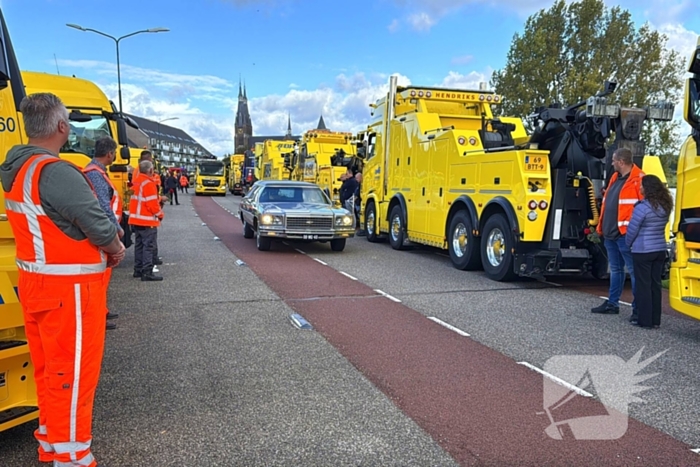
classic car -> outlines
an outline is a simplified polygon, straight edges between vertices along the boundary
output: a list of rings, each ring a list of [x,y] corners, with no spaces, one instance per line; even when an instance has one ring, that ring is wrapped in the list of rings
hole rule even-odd
[[[277,239],[300,241],[309,241],[330,242],[332,251],[343,251],[347,238],[353,237],[355,232],[355,217],[351,212],[343,208],[336,207],[328,197],[317,185],[305,182],[264,180],[256,182],[241,202],[239,208],[239,217],[243,225],[244,238],[256,238],[257,249],[264,251],[270,250],[272,240]]]

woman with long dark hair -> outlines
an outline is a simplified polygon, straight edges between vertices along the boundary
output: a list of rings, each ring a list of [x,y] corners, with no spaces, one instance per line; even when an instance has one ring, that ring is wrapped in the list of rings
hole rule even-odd
[[[650,328],[660,325],[662,293],[662,287],[661,283],[667,247],[666,236],[666,228],[673,206],[673,199],[668,189],[660,179],[653,175],[645,175],[641,183],[641,193],[644,199],[636,204],[629,224],[627,228],[626,241],[632,252],[635,280],[635,287],[634,294],[637,305],[637,317],[633,316],[631,320],[632,324],[645,328]]]

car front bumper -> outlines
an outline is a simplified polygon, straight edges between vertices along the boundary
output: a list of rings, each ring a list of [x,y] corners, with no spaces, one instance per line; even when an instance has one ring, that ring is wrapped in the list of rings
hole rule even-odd
[[[354,237],[355,233],[355,229],[332,230],[296,230],[264,226],[260,225],[259,228],[259,234],[264,237],[277,238],[283,238],[293,240],[330,240],[348,238]]]

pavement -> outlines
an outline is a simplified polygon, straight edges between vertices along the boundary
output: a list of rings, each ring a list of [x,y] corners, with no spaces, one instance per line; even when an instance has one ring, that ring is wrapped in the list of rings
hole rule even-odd
[[[158,237],[164,282],[145,282],[132,278],[133,254],[131,247],[124,262],[114,271],[109,296],[110,310],[119,313],[118,329],[107,332],[106,350],[94,408],[93,451],[101,466],[155,467],[166,466],[307,466],[348,465],[454,466],[456,461],[331,346],[320,334],[294,328],[287,318],[293,311],[247,267],[235,265],[237,259],[196,216],[191,204],[192,195],[180,195],[181,206],[165,206],[166,218]],[[47,465],[36,462],[36,442],[31,434],[37,425],[36,421],[0,433],[0,466],[19,467]]]
[[[145,283],[131,277],[133,251],[114,272],[109,295],[110,310],[120,313],[118,330],[108,331],[106,350],[95,406],[93,451],[102,466],[408,465],[700,465],[700,456],[690,450],[700,446],[699,358],[700,322],[664,314],[660,330],[643,330],[627,324],[628,306],[617,316],[592,315],[589,310],[601,302],[597,295],[567,287],[527,280],[506,284],[490,281],[481,273],[454,270],[444,252],[426,247],[397,252],[387,244],[371,244],[362,238],[350,239],[344,253],[331,252],[328,244],[273,245],[271,252],[257,252],[254,240],[243,239],[240,221],[234,217],[240,197],[196,197],[180,195],[181,206],[166,206],[166,219],[159,235],[165,282]],[[544,432],[551,424],[542,402],[550,390],[562,389],[525,365],[542,368],[561,355],[610,355],[626,363],[642,348],[643,359],[668,350],[641,373],[658,375],[643,383],[650,388],[637,396],[647,402],[611,400],[622,413],[628,408],[631,416],[620,438],[594,441],[572,439],[573,425],[558,425],[564,440],[554,440]],[[1,466],[37,466],[34,422],[0,433]],[[575,396],[556,420],[609,414],[600,402],[605,394],[588,387],[593,397]],[[301,331],[290,324],[289,314],[300,312],[315,328]]]

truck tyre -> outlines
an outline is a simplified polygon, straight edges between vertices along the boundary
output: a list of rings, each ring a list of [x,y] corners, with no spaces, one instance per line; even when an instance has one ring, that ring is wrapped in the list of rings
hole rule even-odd
[[[466,210],[460,210],[452,218],[449,226],[448,235],[448,247],[451,261],[454,267],[460,270],[478,270],[481,266],[481,256],[479,239],[474,237],[471,219]]]
[[[243,232],[244,238],[248,239],[253,238],[255,233],[253,229],[248,225],[246,221],[243,221]]]
[[[389,241],[393,249],[400,250],[404,249],[405,229],[406,228],[401,206],[398,204],[392,208],[390,216],[389,231]]]
[[[377,230],[376,213],[376,207],[374,202],[369,202],[366,207],[365,214],[365,225],[366,237],[368,241],[374,243],[379,242],[379,234]]]
[[[271,246],[271,240],[270,238],[261,236],[258,231],[256,238],[256,245],[258,250],[263,251],[269,251]]]
[[[340,239],[334,239],[330,241],[331,250],[334,251],[338,252],[342,252],[344,249],[346,244],[346,240],[347,239],[344,238]]]
[[[503,214],[493,214],[486,222],[482,232],[481,243],[481,256],[483,268],[489,278],[493,280],[506,282],[515,279],[516,275],[513,269],[514,258],[512,252],[515,243],[509,223]]]

